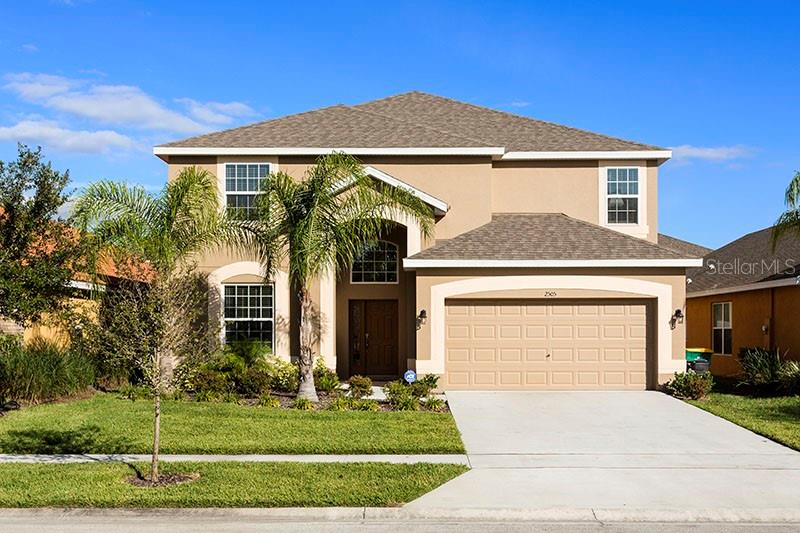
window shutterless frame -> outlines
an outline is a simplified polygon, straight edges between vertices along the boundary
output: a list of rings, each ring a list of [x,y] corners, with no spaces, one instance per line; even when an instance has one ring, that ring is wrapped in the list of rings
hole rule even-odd
[[[262,162],[226,162],[224,166],[225,204],[227,209],[243,211],[248,214],[255,213],[256,205],[255,200],[262,190],[262,184],[272,171],[272,163]]]
[[[274,344],[275,289],[273,284],[243,283],[224,283],[223,288],[223,312],[224,338],[226,343],[231,341],[247,339],[268,342],[271,348]]]
[[[398,246],[392,242],[380,240],[370,245],[366,246],[363,252],[353,263],[350,274],[350,284],[399,284],[399,253]]]
[[[715,354],[724,355],[732,355],[732,302],[718,302],[712,304],[711,308],[712,332],[712,349]]]
[[[608,167],[606,171],[606,220],[608,224],[617,224],[638,225],[640,213],[640,179],[638,167]]]

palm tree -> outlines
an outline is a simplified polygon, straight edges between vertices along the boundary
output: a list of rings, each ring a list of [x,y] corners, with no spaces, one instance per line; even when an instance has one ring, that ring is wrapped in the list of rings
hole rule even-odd
[[[151,482],[156,483],[159,477],[158,465],[160,434],[161,394],[164,383],[162,365],[175,354],[176,347],[182,340],[178,334],[170,336],[170,328],[181,327],[177,317],[184,316],[185,297],[180,289],[190,277],[192,257],[218,246],[245,247],[251,234],[245,222],[228,218],[219,205],[216,180],[208,171],[188,166],[157,195],[148,194],[142,187],[130,187],[124,183],[101,181],[86,188],[76,201],[73,212],[76,222],[91,233],[96,257],[110,256],[124,262],[133,259],[146,270],[148,283],[147,294],[155,296],[152,306],[159,314],[159,327],[153,328],[153,348],[145,361],[137,362],[153,388],[154,404],[154,429]]]
[[[787,209],[780,215],[773,228],[772,235],[772,247],[774,252],[781,237],[787,233],[793,232],[800,236],[800,171],[796,171],[785,192],[785,204]]]
[[[318,402],[313,377],[314,355],[312,351],[313,326],[311,319],[313,312],[309,291],[311,281],[327,273],[350,266],[367,245],[375,241],[395,224],[388,219],[391,213],[407,216],[417,221],[424,236],[431,235],[434,223],[431,210],[423,201],[404,189],[378,185],[366,174],[362,165],[355,157],[342,153],[333,153],[318,158],[300,181],[282,172],[271,174],[257,203],[260,226],[259,254],[268,279],[272,279],[278,266],[287,263],[290,286],[298,291],[300,327],[299,351],[300,383],[298,396]]]

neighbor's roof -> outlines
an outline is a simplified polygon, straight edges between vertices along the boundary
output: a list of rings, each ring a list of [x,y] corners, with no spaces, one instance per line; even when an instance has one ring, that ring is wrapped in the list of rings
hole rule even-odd
[[[504,266],[499,262],[534,261],[606,261],[610,267],[617,261],[623,266],[632,261],[660,261],[665,266],[686,266],[689,257],[645,240],[558,213],[524,213],[520,214],[495,214],[489,223],[448,240],[444,240],[425,250],[408,258],[408,266],[425,266],[424,262],[435,264],[444,261],[474,261],[477,267],[488,261],[487,266]]]
[[[155,150],[170,148],[283,148],[297,147],[338,148],[498,148],[498,156],[505,152],[661,151],[658,147],[625,140],[483,107],[425,93],[414,91],[353,106],[336,105],[161,145]]]
[[[774,253],[771,244],[772,226],[746,235],[705,255],[705,266],[687,271],[687,277],[692,280],[687,289],[689,293],[727,289],[742,286],[798,277],[800,261],[800,235],[790,232],[780,239]],[[714,270],[708,265],[715,265]]]
[[[686,256],[689,257],[696,257],[701,258],[712,251],[712,249],[690,242],[673,237],[665,234],[659,233],[658,236],[658,244],[664,247]]]

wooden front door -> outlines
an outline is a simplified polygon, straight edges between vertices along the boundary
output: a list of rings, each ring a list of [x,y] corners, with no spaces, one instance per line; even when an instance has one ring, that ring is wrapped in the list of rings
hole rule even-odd
[[[398,349],[398,300],[350,300],[349,318],[350,340],[350,373],[371,376],[397,376]]]

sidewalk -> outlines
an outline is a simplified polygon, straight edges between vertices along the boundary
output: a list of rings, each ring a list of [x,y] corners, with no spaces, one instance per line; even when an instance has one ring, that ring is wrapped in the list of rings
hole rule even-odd
[[[372,455],[368,454],[354,455],[196,455],[184,455],[162,454],[159,459],[165,462],[291,462],[314,463],[352,463],[375,462],[403,464],[428,463],[457,464],[470,465],[466,455],[450,454],[392,455]],[[15,463],[41,463],[56,464],[102,462],[147,462],[151,460],[151,454],[57,454],[53,455],[37,454],[14,455],[10,454],[0,454],[0,464]]]

